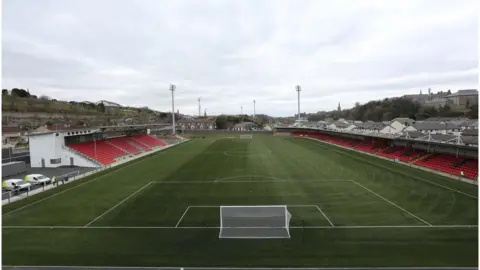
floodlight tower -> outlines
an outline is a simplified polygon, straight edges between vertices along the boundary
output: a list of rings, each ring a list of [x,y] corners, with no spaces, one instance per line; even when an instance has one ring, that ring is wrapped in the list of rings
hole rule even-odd
[[[198,115],[201,116],[201,99],[199,96],[198,101]]]
[[[255,122],[256,110],[256,102],[254,99],[253,101],[254,108],[253,113],[253,119]]]
[[[298,92],[298,119],[300,122],[300,95],[301,89],[300,85],[298,85],[295,87],[297,92]]]
[[[170,90],[172,94],[172,134],[175,135],[176,133],[175,115],[174,104],[174,92],[176,88],[177,87],[173,84],[170,85]]]

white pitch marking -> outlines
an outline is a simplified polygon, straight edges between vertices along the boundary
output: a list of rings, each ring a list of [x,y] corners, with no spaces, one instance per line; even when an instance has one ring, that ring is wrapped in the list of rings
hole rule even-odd
[[[213,181],[216,182],[261,182],[265,181],[270,182],[284,182],[288,181],[288,180],[271,176],[253,175],[237,175],[239,176],[235,176],[220,178]],[[267,178],[275,180],[276,181],[269,180],[251,181],[252,180],[244,181],[246,180],[241,181],[237,180],[233,180],[233,181],[227,179],[237,179],[239,178]],[[229,181],[224,181],[227,180]]]
[[[326,215],[320,208],[318,205],[315,205],[316,207],[325,218],[330,224],[332,227],[335,227],[333,223],[331,221]]]
[[[2,226],[2,229],[221,229],[222,227],[216,226],[187,226],[183,227],[163,226],[91,226],[87,227],[83,226]],[[382,228],[388,229],[403,228],[410,229],[419,228],[417,229],[426,228],[424,229],[433,228],[478,228],[478,225],[434,225],[430,226],[424,225],[382,225],[350,226],[336,226],[335,227],[329,226],[290,226],[289,229],[384,229]],[[262,228],[280,228],[278,227],[241,227],[244,228],[249,228],[253,229]],[[224,228],[235,228],[233,227],[223,227]]]
[[[178,221],[175,227],[176,229],[180,223],[185,215],[186,215],[187,212],[191,206],[188,206],[187,208],[181,217]]]
[[[366,269],[381,270],[397,270],[401,269],[410,270],[432,270],[430,269],[449,270],[455,269],[458,270],[476,270],[479,268],[473,267],[333,267],[327,268],[323,267],[317,268],[308,267],[302,268],[297,267],[275,268],[253,267],[249,268],[231,267],[162,267],[141,267],[119,266],[38,266],[4,265],[3,268],[11,268],[44,269],[42,268],[51,269],[55,269],[59,268],[63,270],[84,268],[89,269],[131,269],[135,270],[144,269],[151,269],[156,270],[160,269],[169,270],[234,270],[270,270],[274,269],[295,270],[362,270]]]
[[[285,180],[287,179],[281,180],[270,180],[248,181],[239,180],[223,181],[218,181],[221,179],[216,179],[218,180],[210,181],[195,180],[175,181],[152,181],[153,184],[197,184],[195,183],[202,184],[207,184],[230,183],[304,183],[313,182],[317,183],[328,182],[351,182],[351,180]]]
[[[150,182],[148,183],[133,193],[126,198],[121,201],[109,209],[99,216],[94,219],[84,226],[85,227],[87,227],[94,222],[102,217],[106,214],[108,213],[127,200],[136,194],[144,189],[152,183]]]
[[[428,270],[435,269],[450,270],[454,269],[459,270],[476,270],[479,268],[471,267],[340,267],[322,268],[324,267],[316,268],[309,267],[301,268],[296,267],[276,268],[272,268],[254,267],[250,268],[230,267],[162,267],[142,267],[120,266],[38,266],[4,265],[3,268],[12,268],[43,269],[41,268],[54,269],[59,268],[63,270],[83,268],[90,269],[132,269],[136,270],[143,269],[152,269],[156,270],[160,269],[169,270],[233,270],[243,270],[247,269],[252,270],[270,270],[274,269],[295,270],[362,270],[366,269],[381,270],[397,270],[401,269],[410,270]]]
[[[192,205],[188,207],[197,208],[219,208],[222,206],[220,205]],[[275,206],[277,205],[229,205],[229,207],[268,207]],[[302,205],[298,204],[292,205],[290,204],[286,204],[287,208],[290,207],[317,207],[317,205]],[[282,204],[281,206],[283,206]]]
[[[353,180],[352,181],[352,182],[368,191],[373,194],[379,197],[392,205],[414,217],[424,223],[430,226],[434,226],[433,225],[417,216],[405,209],[401,207],[387,199],[375,192],[371,190],[357,182]]]

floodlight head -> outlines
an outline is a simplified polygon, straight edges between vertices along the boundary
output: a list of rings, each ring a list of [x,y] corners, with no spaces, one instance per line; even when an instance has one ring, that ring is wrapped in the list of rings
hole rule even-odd
[[[170,87],[170,91],[175,91],[176,87],[174,84],[171,84]]]
[[[300,92],[301,90],[301,89],[300,85],[298,85],[294,88],[296,88],[296,91]]]

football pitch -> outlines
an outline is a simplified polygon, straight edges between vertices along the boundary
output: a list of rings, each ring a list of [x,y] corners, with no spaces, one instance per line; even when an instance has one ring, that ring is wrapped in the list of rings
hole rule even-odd
[[[195,139],[167,150],[60,187],[3,207],[2,227],[3,264],[13,266],[113,266],[198,267],[474,267],[478,265],[478,187],[313,140],[289,137],[276,137],[269,135],[253,135],[253,139],[239,139],[237,135],[211,135],[204,139]],[[276,239],[219,239],[221,205],[240,206],[285,205],[292,216],[289,230],[290,238]]]

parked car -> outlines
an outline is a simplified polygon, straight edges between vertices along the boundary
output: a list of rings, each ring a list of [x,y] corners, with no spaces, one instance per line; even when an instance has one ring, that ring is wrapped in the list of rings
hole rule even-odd
[[[11,179],[3,181],[2,186],[5,190],[10,191],[19,190],[30,189],[31,185],[31,184],[26,182],[21,179]]]
[[[26,180],[33,185],[46,185],[46,184],[51,182],[51,179],[43,175],[39,174],[29,174],[31,175],[27,175],[25,180]]]

